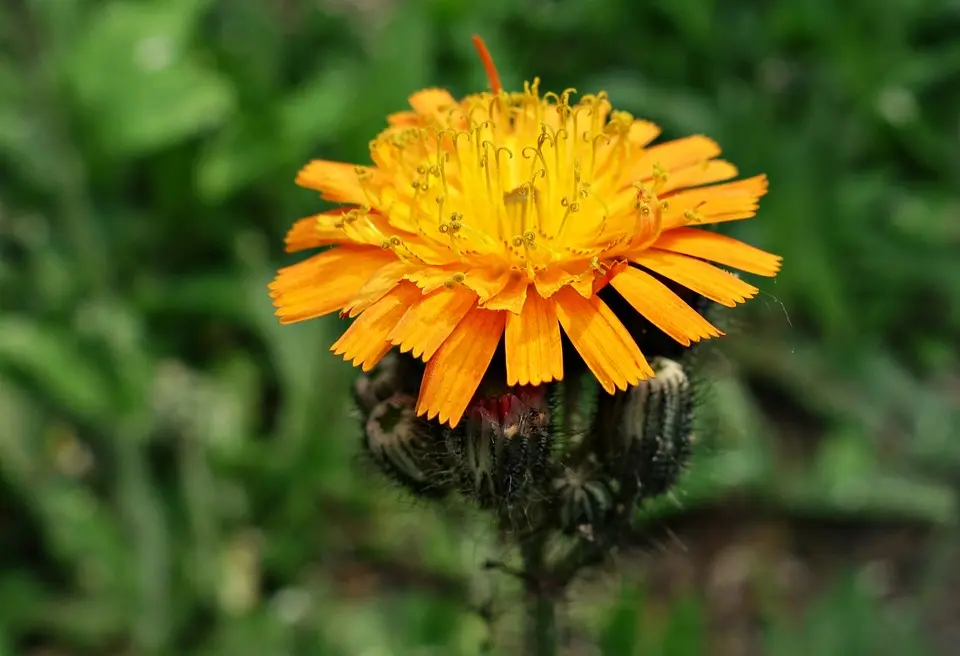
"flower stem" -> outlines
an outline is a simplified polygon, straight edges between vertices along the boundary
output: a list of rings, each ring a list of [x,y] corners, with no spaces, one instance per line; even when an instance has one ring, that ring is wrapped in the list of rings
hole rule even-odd
[[[532,656],[556,656],[558,644],[558,634],[556,616],[556,599],[551,593],[549,582],[549,574],[545,567],[545,541],[541,538],[535,538],[521,546],[524,564],[524,599],[526,608],[525,625],[525,654]]]

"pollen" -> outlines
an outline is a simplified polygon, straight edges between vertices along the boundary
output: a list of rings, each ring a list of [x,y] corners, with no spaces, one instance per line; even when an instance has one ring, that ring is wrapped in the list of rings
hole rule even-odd
[[[573,89],[541,96],[537,79],[520,93],[490,92],[468,97],[459,104],[441,109],[421,127],[385,131],[371,146],[380,165],[381,184],[390,187],[391,213],[400,214],[419,238],[450,249],[465,266],[494,266],[526,272],[532,278],[536,272],[566,262],[588,264],[592,258],[610,256],[657,235],[656,213],[646,201],[635,213],[631,189],[623,184],[624,169],[619,164],[636,149],[629,141],[630,115],[612,112],[606,93],[586,96],[574,104]]]

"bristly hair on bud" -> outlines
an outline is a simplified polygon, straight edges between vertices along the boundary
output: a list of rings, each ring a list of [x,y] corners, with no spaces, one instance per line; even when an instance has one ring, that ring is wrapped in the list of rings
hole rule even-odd
[[[558,524],[561,531],[569,535],[591,536],[594,532],[594,527],[605,525],[609,514],[613,509],[615,500],[614,492],[610,487],[611,482],[604,474],[603,469],[595,460],[591,459],[563,469],[559,476],[553,480],[553,489],[556,495]]]
[[[548,463],[553,447],[552,433],[543,388],[519,388],[494,397],[476,400],[467,419],[461,427],[446,430],[444,440],[450,458],[457,470],[462,493],[486,508],[508,507],[543,486],[548,477]]]
[[[656,376],[615,395],[599,394],[591,442],[596,450],[598,460],[615,482],[614,486],[618,491],[618,503],[632,507],[665,491],[676,482],[691,453],[693,417],[693,391],[683,365],[673,360],[660,357],[650,360]]]
[[[416,398],[410,394],[397,393],[376,405],[370,413],[364,427],[366,449],[383,472],[399,483],[416,496],[431,498],[443,498],[450,490],[450,478],[451,464],[447,461],[445,451],[436,447],[439,429],[415,413]]]
[[[657,375],[626,392],[623,417],[619,433],[624,455],[622,462],[631,476],[635,477],[638,504],[666,491],[676,483],[691,454],[693,422],[693,391],[684,368],[678,362],[664,358],[657,358],[650,363]]]
[[[416,361],[408,356],[388,354],[373,370],[358,377],[353,386],[353,395],[363,430],[363,450],[380,471],[416,497],[439,499],[447,495],[451,489],[452,467],[442,447],[442,429],[437,424],[415,414],[416,388],[419,373]]]
[[[357,377],[352,388],[353,399],[364,423],[371,411],[379,404],[397,393],[416,395],[423,369],[422,364],[412,357],[391,352],[386,354],[372,370]]]

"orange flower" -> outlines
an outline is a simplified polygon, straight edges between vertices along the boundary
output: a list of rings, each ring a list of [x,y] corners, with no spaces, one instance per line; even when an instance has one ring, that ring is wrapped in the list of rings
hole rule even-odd
[[[508,385],[537,385],[562,379],[561,328],[600,383],[610,394],[654,375],[635,340],[596,293],[608,283],[654,325],[684,346],[722,333],[649,272],[668,278],[717,303],[732,307],[754,296],[758,289],[708,261],[764,276],[778,273],[780,258],[728,237],[693,227],[753,217],[768,185],[764,175],[716,185],[737,175],[734,165],[716,158],[721,151],[714,141],[698,135],[650,146],[660,128],[612,108],[604,92],[571,101],[572,90],[540,95],[536,79],[519,93],[505,93],[482,41],[475,39],[493,90],[457,100],[444,90],[426,89],[410,97],[411,110],[388,116],[388,127],[371,142],[372,167],[317,160],[301,169],[295,181],[343,207],[297,221],[286,238],[287,251],[334,246],[280,271],[270,287],[281,323],[292,323],[336,312],[356,319],[331,349],[368,371],[394,346],[427,362],[416,411],[454,426],[461,420],[503,337]]]

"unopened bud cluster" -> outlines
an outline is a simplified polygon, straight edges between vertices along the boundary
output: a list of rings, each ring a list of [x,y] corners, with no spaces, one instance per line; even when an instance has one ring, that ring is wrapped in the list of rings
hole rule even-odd
[[[569,381],[534,387],[513,387],[495,395],[475,400],[464,419],[453,429],[415,415],[416,389],[420,379],[420,363],[408,355],[391,353],[373,371],[360,377],[355,386],[355,398],[362,415],[365,449],[380,470],[417,497],[435,499],[457,493],[485,510],[494,512],[503,527],[529,531],[555,531],[603,543],[613,543],[641,504],[673,487],[690,456],[695,392],[684,361],[658,357],[650,360],[657,376],[612,396],[598,387],[586,385],[593,377],[583,375],[573,394]]]

